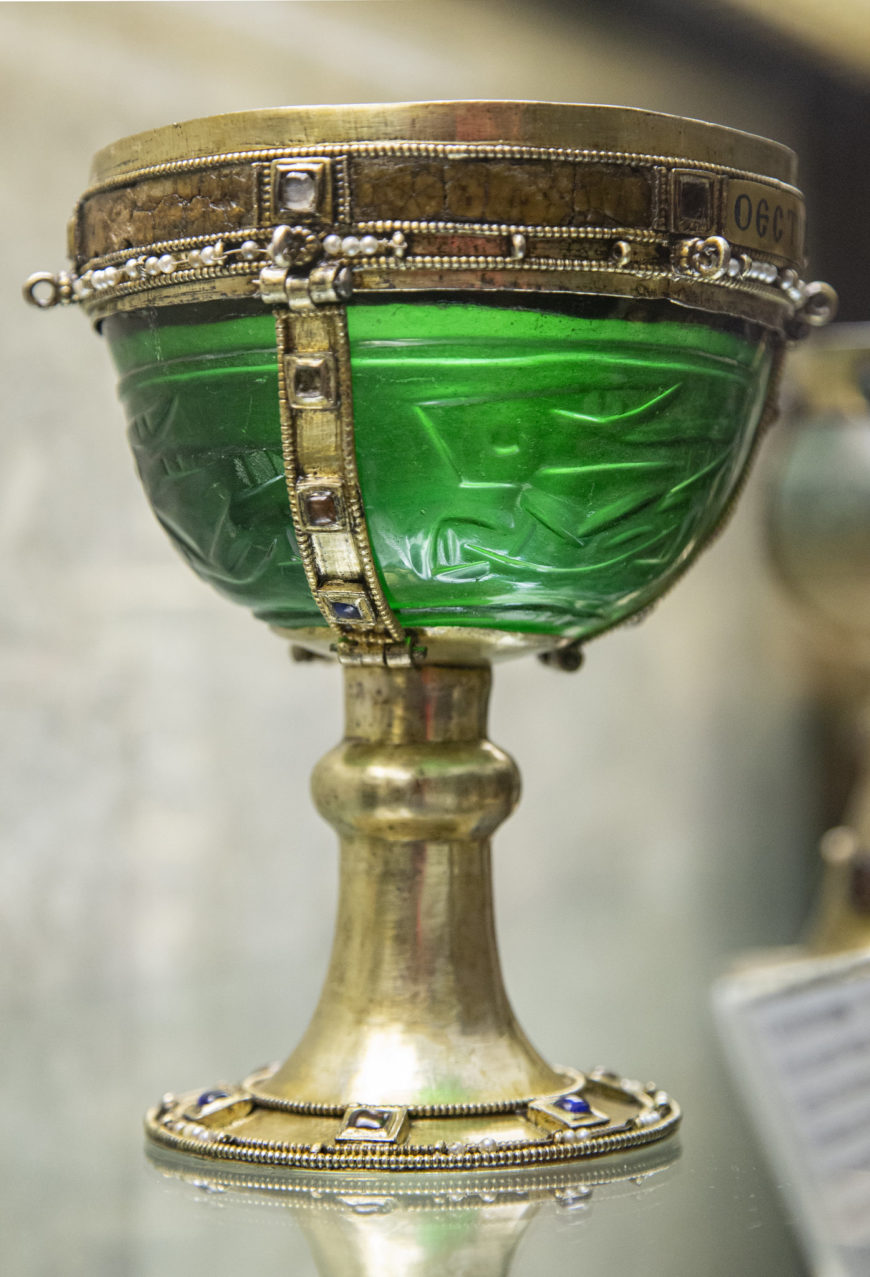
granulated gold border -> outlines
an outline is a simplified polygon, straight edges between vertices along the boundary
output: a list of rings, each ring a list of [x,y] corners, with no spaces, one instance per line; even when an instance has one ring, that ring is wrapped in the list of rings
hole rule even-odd
[[[329,627],[340,639],[353,642],[400,643],[404,634],[385,598],[375,569],[357,478],[353,436],[352,386],[345,311],[339,306],[312,308],[297,312],[285,308],[276,310],[280,417],[286,481],[297,541],[311,592]],[[326,364],[331,369],[326,392],[312,404],[294,392],[293,379],[298,370]],[[315,527],[304,505],[317,485],[336,494],[334,518],[328,527]]]

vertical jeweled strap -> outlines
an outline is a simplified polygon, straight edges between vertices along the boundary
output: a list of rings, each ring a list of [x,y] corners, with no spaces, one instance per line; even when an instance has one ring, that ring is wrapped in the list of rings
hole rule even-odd
[[[293,522],[311,592],[326,621],[340,638],[340,655],[382,661],[386,646],[403,643],[403,631],[386,600],[374,564],[358,480],[354,450],[352,390],[346,315],[342,305],[298,310],[278,308],[276,317],[281,427],[285,471]]]

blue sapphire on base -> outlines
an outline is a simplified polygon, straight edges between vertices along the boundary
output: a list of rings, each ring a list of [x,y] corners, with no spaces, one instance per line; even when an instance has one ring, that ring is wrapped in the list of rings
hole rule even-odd
[[[578,1094],[574,1093],[561,1096],[553,1102],[553,1106],[575,1115],[587,1114],[591,1111],[589,1102]]]
[[[229,1093],[224,1090],[217,1089],[207,1091],[201,1094],[197,1100],[197,1106],[201,1108],[214,1102],[219,1099],[228,1098]]]

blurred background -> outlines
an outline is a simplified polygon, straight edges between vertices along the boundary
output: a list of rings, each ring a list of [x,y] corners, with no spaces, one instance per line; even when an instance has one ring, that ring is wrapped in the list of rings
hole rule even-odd
[[[866,227],[870,200],[870,10],[865,0],[720,0],[337,0],[252,3],[10,3],[0,6],[2,360],[4,426],[0,440],[0,820],[0,1016],[6,1103],[0,1255],[9,1274],[314,1273],[303,1237],[282,1215],[204,1209],[143,1165],[138,1115],[164,1092],[233,1079],[290,1050],[313,1009],[330,946],[336,879],[334,838],[308,802],[310,767],[341,735],[339,674],[328,666],[291,666],[283,643],[200,584],[170,549],[144,503],[127,449],[108,356],[80,313],[39,314],[18,301],[27,274],[63,265],[66,224],[96,149],[125,134],[208,113],[296,103],[490,97],[615,103],[703,118],[774,137],[797,150],[809,212],[811,273],[839,289],[842,319],[864,320],[870,288]],[[709,985],[739,952],[797,939],[817,880],[817,836],[838,819],[850,758],[832,755],[823,680],[814,677],[801,629],[772,579],[760,529],[772,454],[767,449],[729,531],[647,621],[592,643],[580,674],[556,674],[530,659],[498,670],[490,736],[516,756],[525,779],[523,805],[498,836],[495,859],[498,924],[508,987],[527,1033],[548,1058],[654,1078],[680,1098],[686,1112],[682,1158],[651,1200],[613,1202],[572,1230],[532,1226],[511,1272],[795,1275],[806,1271],[761,1154],[730,1089],[709,1017]]]

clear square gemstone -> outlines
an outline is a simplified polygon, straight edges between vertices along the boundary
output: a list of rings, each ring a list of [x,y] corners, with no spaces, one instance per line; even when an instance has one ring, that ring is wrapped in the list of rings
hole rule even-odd
[[[282,174],[280,178],[278,192],[278,202],[282,208],[296,213],[311,212],[315,211],[317,198],[317,185],[314,177],[309,172],[293,170]]]

